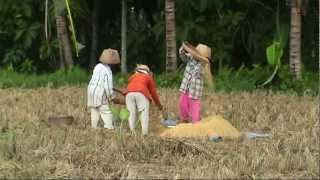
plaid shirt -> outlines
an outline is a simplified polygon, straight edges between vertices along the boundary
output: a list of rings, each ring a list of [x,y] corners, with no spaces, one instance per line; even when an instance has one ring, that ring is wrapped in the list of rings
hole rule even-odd
[[[189,93],[189,97],[193,99],[200,99],[202,95],[203,87],[203,79],[202,68],[203,68],[200,62],[194,59],[189,53],[187,55],[184,50],[180,50],[179,54],[182,61],[187,63],[184,73],[184,75],[179,91],[185,93]]]

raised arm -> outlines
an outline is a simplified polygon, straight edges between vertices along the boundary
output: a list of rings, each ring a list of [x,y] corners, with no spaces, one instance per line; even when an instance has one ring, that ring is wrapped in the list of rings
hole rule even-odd
[[[179,56],[181,60],[185,63],[187,63],[191,58],[191,54],[187,53],[182,46],[179,48]]]

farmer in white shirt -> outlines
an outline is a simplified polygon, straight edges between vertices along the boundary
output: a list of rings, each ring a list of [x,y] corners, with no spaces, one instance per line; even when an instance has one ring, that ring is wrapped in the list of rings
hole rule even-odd
[[[113,122],[112,111],[111,113],[110,105],[111,101],[115,103],[121,103],[119,99],[115,98],[113,91],[112,71],[109,65],[114,65],[120,63],[120,58],[117,50],[109,49],[105,49],[99,59],[100,63],[97,64],[94,68],[92,76],[87,89],[88,100],[87,104],[91,111],[91,125],[93,128],[97,128],[98,122],[101,116],[104,123],[104,128],[110,129],[114,129]]]

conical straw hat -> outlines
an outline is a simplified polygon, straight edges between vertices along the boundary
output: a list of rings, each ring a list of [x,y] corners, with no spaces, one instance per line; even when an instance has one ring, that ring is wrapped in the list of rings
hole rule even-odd
[[[139,70],[143,70],[149,73],[150,71],[150,69],[147,65],[143,64],[137,64],[136,70],[139,71]]]
[[[202,44],[198,44],[196,48],[189,43],[187,42],[183,42],[182,47],[188,52],[196,59],[203,62],[207,63],[211,62],[208,60],[211,59],[211,48],[210,48],[206,45]]]
[[[108,48],[110,49],[105,49],[101,55],[99,59],[100,61],[101,62],[107,64],[119,64],[120,62],[120,58],[119,54],[117,50],[112,49]]]
[[[210,61],[211,57],[211,48],[206,45],[200,43],[200,44],[197,45],[196,50],[198,50],[199,53],[203,56],[209,59]]]

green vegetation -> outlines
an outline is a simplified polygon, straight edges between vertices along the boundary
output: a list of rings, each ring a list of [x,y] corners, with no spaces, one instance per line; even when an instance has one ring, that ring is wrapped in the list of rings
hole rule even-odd
[[[178,48],[182,41],[188,41],[195,45],[200,42],[209,45],[212,49],[212,60],[211,67],[215,81],[214,91],[252,91],[260,88],[269,90],[316,94],[318,83],[316,72],[318,67],[318,31],[314,28],[318,21],[317,0],[310,0],[303,10],[303,16],[301,24],[301,46],[302,78],[298,80],[294,79],[288,68],[290,59],[289,49],[291,9],[293,4],[280,0],[227,0],[223,1],[217,0],[177,0],[175,4],[176,43]],[[90,69],[95,65],[102,50],[108,48],[121,49],[121,1],[116,0],[104,1],[100,0],[88,1],[82,0],[54,1],[26,0],[22,2],[18,0],[0,0],[0,43],[0,66],[5,68],[0,69],[0,88],[18,87],[22,88],[51,87],[57,87],[67,85],[84,85],[89,81]],[[184,67],[179,58],[177,63],[179,67],[175,74],[165,74],[166,59],[165,0],[128,0],[127,15],[127,62],[128,72],[132,71],[137,63],[144,63],[149,65],[154,72],[158,87],[179,87]],[[119,69],[114,69],[116,85],[122,87],[126,84],[128,75],[120,75]],[[64,16],[71,13],[77,34],[66,33],[71,22]],[[70,57],[76,54],[74,47],[67,43],[68,38],[73,40],[81,50],[78,57]],[[70,52],[66,55],[60,51],[68,51],[68,47]],[[67,10],[65,2],[70,2]],[[64,43],[61,47],[63,38],[67,38]],[[70,70],[62,70],[73,66]]]
[[[293,178],[298,179],[319,178],[319,127],[317,101],[315,97],[319,92],[319,28],[319,0],[91,0],[0,0],[0,103],[0,179],[54,178],[127,179],[141,178],[148,179],[191,179],[195,178],[218,179],[230,179]],[[222,116],[243,133],[254,131],[270,133],[271,138],[261,141],[248,141],[241,138],[235,141],[225,139],[218,143],[192,139],[169,139],[160,137],[164,128],[159,122],[163,117],[154,107],[150,107],[150,136],[139,136],[140,128],[134,133],[129,133],[128,122],[129,113],[124,105],[112,104],[110,107],[115,119],[115,131],[91,128],[89,109],[86,108],[86,90],[93,68],[98,62],[100,54],[104,49],[111,48],[118,50],[121,57],[121,66],[112,66],[114,86],[121,89],[126,86],[128,78],[138,63],[147,64],[154,73],[161,101],[169,118],[178,119],[178,91],[182,78],[185,65],[177,56],[179,47],[185,40],[196,46],[199,42],[211,47],[212,58],[210,62],[210,70],[213,74],[213,86],[206,87],[201,103],[201,114],[202,118],[214,115]],[[63,117],[71,118],[72,122],[68,127],[60,127],[51,122],[57,119],[67,120]],[[136,120],[136,127],[140,127],[140,122]]]
[[[273,67],[264,67],[256,65],[251,69],[246,68],[242,65],[240,69],[225,68],[216,76],[214,76],[214,91],[222,91],[226,92],[239,91],[252,91],[257,89],[278,91],[292,93],[296,93],[300,95],[306,94],[311,95],[316,95],[318,91],[318,78],[317,73],[304,71],[304,73],[301,80],[293,80],[289,72],[289,68],[286,66],[282,66],[272,82],[264,87],[258,88],[258,85],[262,83],[273,71]],[[6,70],[0,71],[0,88],[6,88],[15,87],[22,88],[53,87],[54,88],[67,85],[73,85],[86,86],[90,78],[90,74],[89,74],[80,68],[76,67],[68,70],[60,70],[54,73],[41,75],[35,74],[18,73],[11,70]],[[163,74],[155,75],[155,79],[158,87],[162,87],[179,88],[182,79],[183,71],[180,71],[175,74]],[[115,75],[114,80],[115,86],[119,87],[123,87],[126,85],[129,75],[123,75],[119,73]]]
[[[217,72],[222,71],[226,67],[237,69],[243,64],[250,69],[253,64],[266,65],[266,58],[265,49],[272,43],[277,35],[277,18],[280,25],[289,28],[290,22],[290,1],[280,0],[198,0],[177,0],[175,5],[176,23],[176,35],[177,49],[182,41],[188,41],[195,45],[200,42],[207,44],[212,47],[213,62],[211,68]],[[57,35],[56,18],[54,10],[62,2],[61,8],[65,4],[63,0],[57,1],[48,0],[48,13],[44,1],[37,0],[24,0],[22,4],[20,0],[0,0],[0,21],[1,25],[0,32],[0,67],[11,66],[17,71],[42,73],[53,72],[64,67],[59,53],[59,39]],[[121,43],[121,0],[110,0],[106,1],[100,0],[89,1],[81,0],[68,0],[77,36],[72,38],[71,30],[69,33],[70,39],[77,39],[77,43],[82,49],[79,53],[79,57],[72,58],[74,64],[88,70],[90,65],[94,65],[103,49],[111,47],[120,51]],[[127,35],[127,46],[128,72],[132,71],[136,63],[146,63],[159,74],[163,73],[165,68],[166,52],[164,5],[165,0],[128,0]],[[317,0],[309,0],[305,15],[302,22],[302,40],[301,44],[302,54],[302,62],[306,71],[313,71],[317,69],[318,55],[318,32],[316,26],[318,19]],[[289,56],[288,37],[284,41],[282,64],[288,64]],[[66,17],[66,21],[68,28],[71,24]],[[71,46],[74,56],[76,55],[75,48]],[[46,16],[48,23],[43,23]],[[288,36],[289,29],[284,35]],[[178,65],[182,63],[178,59]]]
[[[273,71],[273,67],[268,67],[254,66],[256,67],[250,70],[246,68],[241,68],[237,70],[228,69],[224,69],[221,74],[216,77],[215,89],[218,91],[224,91],[228,92],[235,91],[252,91],[258,89],[278,91],[290,93],[296,93],[300,95],[306,94],[312,95],[316,95],[318,91],[318,86],[319,82],[318,78],[317,73],[310,72],[306,72],[302,75],[302,79],[294,81],[291,76],[289,70],[288,66],[283,66],[279,69],[277,74],[272,82],[264,87],[258,88],[258,87]]]
[[[14,71],[9,69],[0,71],[0,88],[8,88],[12,87],[27,88],[31,88],[44,87],[48,86],[51,87],[55,87],[67,85],[80,85],[86,83],[88,83],[89,79],[89,77],[87,73],[79,68],[71,68],[73,69],[64,70],[60,70],[56,72],[50,74],[46,74],[40,75],[36,74],[18,73]]]

